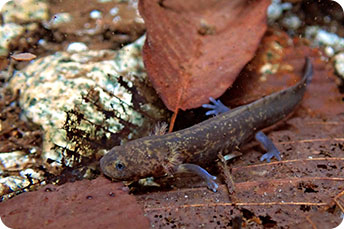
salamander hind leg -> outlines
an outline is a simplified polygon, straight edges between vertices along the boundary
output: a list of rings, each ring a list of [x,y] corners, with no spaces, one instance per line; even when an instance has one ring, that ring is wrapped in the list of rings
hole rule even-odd
[[[203,104],[202,107],[210,110],[206,112],[206,115],[217,115],[226,112],[230,110],[230,108],[229,108],[223,104],[220,100],[215,100],[214,98],[210,97],[209,99],[212,104]]]
[[[208,188],[214,192],[216,192],[218,187],[218,184],[214,181],[217,179],[216,176],[213,176],[206,171],[206,170],[199,166],[194,164],[184,163],[182,162],[186,159],[184,158],[183,158],[181,153],[176,153],[176,152],[171,155],[171,156],[167,162],[163,164],[164,171],[169,175],[172,175],[176,173],[185,173],[185,172],[195,174],[201,177],[206,183]]]
[[[201,177],[206,183],[208,188],[214,192],[216,192],[218,188],[218,184],[214,181],[217,179],[216,176],[213,176],[206,171],[206,170],[199,166],[198,165],[185,163],[178,166],[177,171],[178,172],[186,172],[193,173]]]
[[[280,153],[271,140],[261,131],[258,131],[255,136],[256,140],[260,142],[263,145],[267,152],[259,159],[262,161],[267,160],[267,162],[271,162],[269,161],[274,157],[279,160],[281,160]]]

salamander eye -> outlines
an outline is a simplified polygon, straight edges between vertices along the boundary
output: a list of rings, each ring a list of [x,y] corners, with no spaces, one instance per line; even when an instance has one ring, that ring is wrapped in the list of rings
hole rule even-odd
[[[117,163],[116,164],[116,168],[121,171],[126,167],[121,163],[119,162]]]

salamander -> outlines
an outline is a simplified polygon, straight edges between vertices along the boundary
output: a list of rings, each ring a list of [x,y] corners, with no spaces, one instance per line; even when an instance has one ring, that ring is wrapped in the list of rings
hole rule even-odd
[[[269,161],[274,157],[280,160],[279,152],[272,142],[260,130],[270,126],[283,119],[294,110],[303,98],[307,86],[311,80],[313,72],[312,64],[309,58],[306,58],[303,78],[296,84],[288,88],[261,98],[249,104],[240,106],[233,109],[226,108],[219,100],[210,99],[214,104],[207,104],[202,107],[213,109],[207,112],[208,115],[215,114],[215,116],[188,128],[163,135],[153,135],[130,141],[120,146],[115,146],[106,154],[100,159],[100,165],[102,170],[105,175],[115,180],[125,180],[130,181],[151,176],[156,177],[166,174],[172,174],[179,171],[187,171],[195,173],[204,178],[208,186],[211,190],[216,191],[218,186],[215,181],[216,177],[211,175],[201,167],[216,160],[218,153],[224,149],[232,150],[249,141],[254,137],[261,142],[264,147],[267,151],[260,159]]]

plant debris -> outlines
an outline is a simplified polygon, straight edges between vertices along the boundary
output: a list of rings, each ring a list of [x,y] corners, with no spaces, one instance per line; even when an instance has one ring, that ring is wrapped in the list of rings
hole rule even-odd
[[[27,53],[28,52],[24,53],[18,53],[11,55],[11,58],[17,61],[30,61],[36,58],[37,56],[31,53]]]

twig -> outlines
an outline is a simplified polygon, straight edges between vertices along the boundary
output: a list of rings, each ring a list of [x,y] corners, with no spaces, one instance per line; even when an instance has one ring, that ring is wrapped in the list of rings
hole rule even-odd
[[[272,166],[277,164],[281,165],[282,164],[298,162],[302,162],[304,163],[308,161],[344,161],[344,158],[309,158],[305,159],[300,159],[288,160],[278,161],[267,163],[263,163],[251,165],[238,167],[232,168],[232,172],[233,171],[250,168],[257,167],[263,167]]]
[[[244,202],[240,203],[218,203],[198,204],[188,204],[176,206],[166,206],[154,208],[150,208],[150,207],[144,209],[145,212],[152,211],[158,211],[176,209],[188,208],[205,207],[229,206],[264,206],[283,205],[281,206],[290,205],[299,206],[303,205],[308,206],[326,206],[329,204],[327,203],[320,203],[300,202],[279,202],[259,203],[247,202]]]
[[[309,216],[306,216],[306,220],[310,223],[313,229],[317,229],[316,225],[315,225],[311,219],[310,220]]]
[[[221,151],[218,155],[220,162],[218,164],[220,168],[221,168],[225,178],[225,181],[229,194],[233,194],[235,190],[235,184],[232,176],[230,172],[230,169],[227,164],[226,161],[221,153]]]
[[[341,203],[337,200],[338,198],[344,195],[344,191],[341,192],[337,195],[334,197],[334,200],[335,202],[341,210],[343,214],[344,212],[344,208]]]
[[[171,118],[171,119],[168,132],[169,132],[169,133],[173,131],[174,126],[176,118],[178,114],[179,109],[177,108],[173,114]]]

